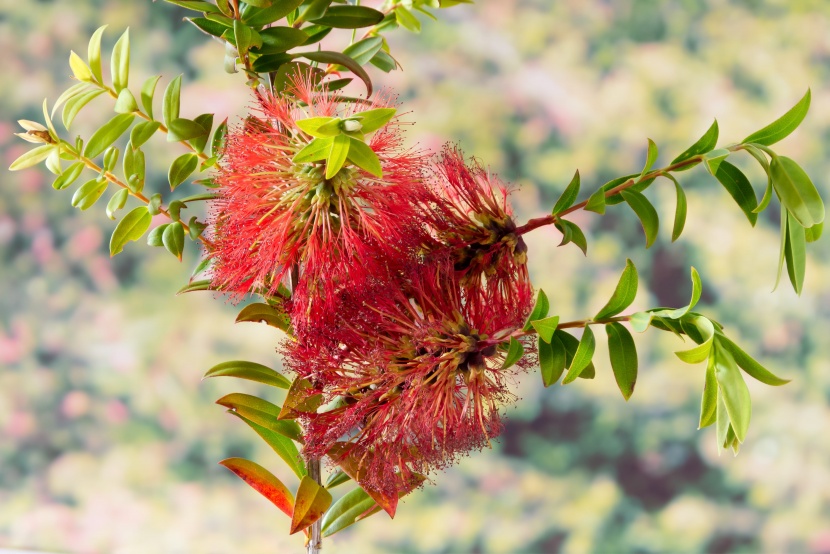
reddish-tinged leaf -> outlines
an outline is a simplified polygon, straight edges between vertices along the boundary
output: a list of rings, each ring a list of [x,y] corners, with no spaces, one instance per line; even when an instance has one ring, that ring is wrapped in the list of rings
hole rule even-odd
[[[308,413],[315,412],[322,403],[323,399],[321,394],[313,394],[308,391],[312,388],[311,382],[306,379],[296,378],[292,383],[289,389],[281,410],[277,419],[293,419],[302,413]]]
[[[302,480],[298,489],[291,522],[290,535],[306,528],[322,517],[331,504],[332,500],[332,496],[326,489],[315,482],[312,478],[305,476]]]
[[[240,458],[229,458],[219,463],[237,475],[254,489],[269,500],[288,516],[292,517],[294,513],[294,496],[281,481],[268,471],[254,462]]]

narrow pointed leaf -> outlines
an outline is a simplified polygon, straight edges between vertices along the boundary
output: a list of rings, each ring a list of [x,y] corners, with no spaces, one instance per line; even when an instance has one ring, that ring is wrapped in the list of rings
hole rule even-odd
[[[182,77],[180,74],[169,83],[165,90],[163,101],[163,121],[169,126],[172,121],[179,118],[180,110],[181,83]]]
[[[754,211],[757,207],[757,198],[749,181],[740,169],[727,161],[723,161],[720,165],[715,175],[718,180],[730,194],[739,206],[753,226],[757,223],[757,213]]]
[[[223,376],[234,377],[258,382],[279,388],[288,389],[291,383],[286,377],[274,370],[266,366],[254,362],[242,361],[229,361],[217,365],[208,370],[205,374],[203,378],[207,378]]]
[[[594,333],[589,326],[586,326],[578,347],[569,366],[567,374],[561,383],[564,385],[573,382],[591,363],[596,346]]]
[[[169,168],[168,175],[168,179],[172,191],[180,185],[195,171],[198,166],[198,155],[188,152],[176,158]]]
[[[701,400],[701,410],[698,429],[701,429],[714,424],[716,421],[718,398],[718,386],[715,371],[714,357],[712,355],[709,359],[705,376],[705,382]]]
[[[292,161],[295,163],[309,163],[326,159],[332,147],[333,138],[315,138],[295,155]]]
[[[358,41],[344,49],[343,53],[349,56],[361,65],[367,64],[377,53],[382,48],[383,42],[383,38],[379,36],[372,36]]]
[[[643,169],[640,175],[643,176],[652,168],[657,159],[658,155],[658,148],[656,144],[649,137],[648,141],[647,158]]]
[[[62,120],[64,127],[68,130],[80,110],[95,98],[106,92],[102,89],[96,89],[78,94],[67,100],[62,111]]]
[[[50,114],[51,118],[53,118],[59,107],[69,100],[82,94],[88,90],[90,86],[88,83],[81,82],[73,85],[61,94],[55,102]]]
[[[556,228],[563,234],[563,238],[559,246],[563,246],[570,243],[574,244],[582,250],[583,254],[587,256],[587,240],[581,229],[575,224],[569,221],[560,218],[555,224]]]
[[[744,443],[751,416],[751,401],[749,391],[733,357],[728,351],[722,348],[716,348],[714,352],[715,358],[715,371],[720,393],[723,398],[726,410],[728,414],[730,423],[739,442]]]
[[[295,501],[290,530],[291,535],[306,528],[322,517],[331,504],[332,500],[331,494],[309,477],[305,476],[302,480],[298,489]]]
[[[243,21],[247,24],[253,27],[258,27],[271,24],[287,16],[302,4],[303,0],[280,0],[275,2],[269,7],[257,10],[249,10],[243,14]]]
[[[290,330],[291,326],[290,319],[285,312],[265,303],[256,303],[246,306],[238,315],[235,322],[261,322],[286,332]]]
[[[369,27],[378,23],[383,20],[384,14],[377,10],[363,6],[337,5],[335,6],[330,6],[322,16],[313,20],[315,24],[338,28],[351,29]]]
[[[689,159],[697,155],[706,153],[714,149],[717,143],[719,132],[717,120],[716,119],[710,127],[698,141],[677,157],[670,163],[673,165]]]
[[[611,364],[618,387],[627,402],[633,393],[637,378],[638,370],[638,360],[635,343],[630,333],[622,324],[616,322],[606,325],[606,332],[608,337],[609,355]]]
[[[20,156],[10,165],[9,170],[12,171],[17,171],[31,167],[45,160],[53,151],[57,146],[49,144],[44,144],[26,152]]]
[[[756,380],[771,386],[781,386],[790,382],[790,380],[781,378],[773,374],[750,356],[735,343],[723,335],[719,335],[716,340],[732,355],[739,367]]]
[[[356,113],[353,117],[360,121],[362,125],[361,131],[366,134],[376,131],[384,126],[393,119],[397,111],[395,108],[377,108]]]
[[[351,139],[347,136],[343,134],[333,137],[330,150],[327,156],[326,172],[325,175],[327,179],[330,179],[338,173],[345,163],[350,149]]]
[[[237,475],[250,486],[270,501],[288,516],[292,517],[294,510],[294,497],[287,487],[276,477],[265,469],[254,462],[240,458],[229,458],[219,463]]]
[[[355,138],[350,138],[350,144],[347,159],[351,163],[376,177],[381,178],[383,173],[379,158],[375,152],[364,142]]]
[[[160,79],[160,75],[150,77],[143,83],[141,91],[141,102],[147,115],[152,119],[154,118],[153,113],[153,103],[154,95],[157,84]]]
[[[130,91],[125,88],[119,94],[114,107],[114,112],[125,114],[137,111],[138,106],[134,97]]]
[[[88,46],[88,58],[89,66],[97,82],[103,85],[101,54],[101,43],[102,35],[107,26],[108,25],[103,25],[96,30],[91,37]]]
[[[793,132],[801,123],[809,110],[811,99],[811,92],[809,88],[803,98],[792,108],[780,118],[769,125],[745,138],[742,143],[754,143],[769,146],[783,139]]]
[[[656,240],[659,228],[659,219],[657,211],[651,203],[640,193],[629,189],[621,191],[621,195],[639,218],[644,230],[646,237],[646,248],[652,246]]]
[[[672,232],[672,242],[676,241],[682,233],[685,225],[687,214],[687,199],[684,191],[681,185],[674,177],[670,177],[675,186],[676,194],[676,209]]]
[[[52,186],[56,190],[61,190],[71,185],[81,174],[85,166],[83,162],[77,162],[70,166],[54,181]]]
[[[577,170],[568,186],[557,201],[552,211],[553,215],[559,214],[573,205],[578,195],[580,188],[580,175],[578,170]]]
[[[176,221],[167,226],[162,235],[162,242],[167,251],[174,255],[181,261],[184,247],[184,230],[182,225],[180,222]]]
[[[360,520],[380,511],[381,507],[362,488],[357,487],[345,495],[332,505],[323,518],[321,525],[322,537],[328,537]]]
[[[606,191],[602,188],[600,188],[590,196],[584,209],[593,212],[600,214],[604,214],[606,210]]]
[[[95,204],[105,192],[109,183],[105,180],[102,181],[97,178],[89,181],[80,186],[74,193],[71,201],[71,205],[82,210],[86,210]]]
[[[787,237],[785,247],[785,259],[789,278],[796,293],[800,295],[803,289],[803,285],[806,271],[806,236],[804,228],[790,215],[788,215],[787,232]]]
[[[543,290],[540,288],[536,301],[532,310],[526,321],[523,330],[528,332],[532,327],[531,322],[544,318],[548,315],[550,307],[549,299]]]
[[[567,354],[566,349],[561,341],[556,335],[552,335],[549,341],[545,342],[540,335],[538,344],[539,352],[539,359],[541,374],[544,386],[548,387],[556,383],[564,372],[566,365]]]
[[[312,391],[312,385],[309,380],[297,377],[291,384],[278,416],[280,420],[292,419],[304,413],[313,413],[322,405],[323,395]]]
[[[215,402],[256,423],[270,430],[297,441],[302,441],[302,434],[298,424],[289,420],[279,420],[280,407],[258,397],[241,393],[232,393],[221,398]]]
[[[129,190],[121,188],[111,198],[108,203],[106,209],[106,213],[109,219],[114,220],[116,211],[121,209],[124,207],[129,196]]]
[[[130,144],[133,149],[137,149],[147,142],[160,127],[160,122],[156,121],[144,121],[139,123],[131,130],[130,139]]]
[[[597,314],[593,319],[598,321],[612,317],[617,315],[630,306],[633,302],[636,296],[638,288],[638,274],[636,268],[631,260],[627,259],[626,264],[615,290],[611,298],[608,302]]]
[[[135,117],[133,113],[117,115],[94,133],[87,143],[84,150],[84,155],[90,158],[94,158],[101,154],[121,136],[131,125]]]
[[[825,214],[824,204],[815,186],[804,170],[792,159],[782,156],[775,156],[770,163],[770,173],[774,187],[782,203],[793,216],[803,227],[808,228],[816,224],[823,222]]]
[[[367,89],[367,97],[370,97],[372,93],[372,85],[371,80],[368,74],[357,62],[348,56],[338,52],[328,51],[313,51],[294,54],[293,57],[303,57],[312,61],[330,64],[338,64],[344,66],[362,80]]]
[[[301,480],[307,474],[307,470],[303,462],[296,444],[292,440],[281,434],[277,433],[250,420],[245,417],[238,412],[232,410],[231,413],[243,421],[260,436],[289,467]]]
[[[127,29],[115,44],[112,54],[111,63],[111,75],[115,91],[120,93],[120,91],[128,86],[129,76],[130,52],[129,29]]]

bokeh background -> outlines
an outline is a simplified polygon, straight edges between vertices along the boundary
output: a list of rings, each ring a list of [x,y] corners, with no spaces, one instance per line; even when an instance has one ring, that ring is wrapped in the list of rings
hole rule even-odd
[[[185,12],[168,4],[132,0],[0,1],[0,166],[0,546],[77,553],[268,553],[301,551],[302,538],[288,537],[286,517],[215,462],[230,456],[250,456],[293,483],[271,450],[243,425],[212,402],[229,391],[255,392],[279,401],[278,393],[233,380],[199,381],[206,368],[229,359],[248,359],[276,366],[277,332],[256,324],[233,325],[234,307],[205,293],[173,296],[197,262],[191,250],[182,265],[163,251],[132,243],[115,260],[108,259],[107,244],[113,225],[98,207],[82,214],[69,207],[70,192],[54,192],[45,172],[6,173],[5,169],[27,146],[11,135],[18,117],[39,120],[42,98],[53,100],[69,85],[68,51],[85,53],[88,36],[106,22],[105,51],[126,26],[132,26],[132,85],[153,74],[185,75],[183,115],[191,117],[206,111],[238,118],[251,102],[241,77],[222,72],[222,49],[181,22]],[[687,232],[673,245],[665,222],[658,242],[648,252],[635,216],[620,208],[574,218],[587,230],[591,256],[586,260],[574,246],[557,248],[559,233],[545,228],[529,236],[531,273],[564,320],[593,314],[610,295],[627,256],[640,268],[642,286],[635,308],[687,303],[690,264],[698,268],[706,284],[701,310],[723,322],[744,347],[793,384],[775,389],[750,381],[754,410],[749,437],[738,457],[718,454],[713,429],[696,430],[704,367],[683,365],[671,353],[682,344],[653,330],[637,338],[641,358],[638,388],[628,404],[618,393],[601,343],[595,380],[543,389],[538,374],[527,375],[518,386],[519,403],[508,409],[507,429],[493,449],[474,454],[404,501],[394,522],[380,514],[329,539],[326,552],[830,552],[830,238],[811,247],[804,294],[798,299],[786,285],[773,292],[778,247],[777,210],[771,209],[753,230],[726,192],[700,168],[680,175],[690,194]],[[814,106],[802,128],[780,145],[780,151],[800,160],[830,199],[830,7],[825,0],[478,0],[477,5],[443,11],[439,22],[424,21],[423,34],[392,33],[389,40],[406,71],[372,76],[397,91],[412,122],[408,140],[429,149],[453,140],[518,188],[513,198],[520,220],[546,213],[577,167],[590,191],[612,177],[640,171],[648,136],[658,142],[665,163],[693,142],[717,116],[723,143],[739,140],[784,112],[811,86]],[[150,186],[166,187],[165,166],[176,154],[160,143],[153,152]],[[653,186],[650,195],[670,222],[675,193],[667,181]],[[87,108],[72,131],[86,135],[111,107],[102,97],[102,109]],[[759,168],[745,163],[759,196],[764,182]]]

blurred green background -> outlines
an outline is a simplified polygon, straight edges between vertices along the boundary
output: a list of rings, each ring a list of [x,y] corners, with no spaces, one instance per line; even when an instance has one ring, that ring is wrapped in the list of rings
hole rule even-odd
[[[68,50],[84,54],[91,31],[106,22],[105,52],[125,27],[132,26],[132,87],[151,74],[185,75],[183,116],[209,111],[238,117],[251,103],[242,78],[222,72],[222,48],[183,24],[184,11],[166,4],[132,0],[0,2],[0,81],[2,179],[0,209],[0,546],[64,552],[161,553],[300,552],[302,538],[287,536],[288,521],[280,512],[215,462],[230,456],[250,456],[293,484],[274,453],[242,424],[212,402],[227,392],[274,393],[241,381],[199,382],[204,370],[224,360],[248,359],[274,365],[278,334],[265,326],[232,323],[235,308],[205,293],[174,297],[196,263],[195,250],[181,263],[161,251],[134,243],[112,261],[106,245],[113,225],[98,207],[81,215],[69,206],[70,191],[54,192],[44,171],[9,173],[4,170],[28,145],[12,136],[19,118],[39,120],[42,98],[53,100],[69,85]],[[675,192],[666,180],[648,193],[665,215],[659,242],[648,251],[635,216],[620,208],[573,218],[587,230],[591,256],[586,261],[576,247],[557,248],[559,233],[545,228],[528,236],[534,284],[548,291],[555,312],[567,320],[592,315],[608,298],[627,257],[634,259],[644,283],[634,308],[686,304],[689,295],[689,265],[697,267],[705,282],[702,310],[724,323],[741,345],[793,384],[775,389],[750,381],[754,408],[749,437],[739,456],[718,456],[713,429],[696,430],[704,367],[683,365],[671,353],[682,346],[676,338],[652,331],[638,337],[641,376],[631,402],[622,401],[600,344],[596,380],[544,390],[537,374],[527,375],[518,385],[519,404],[508,409],[507,429],[493,449],[472,455],[403,502],[394,521],[377,515],[327,540],[325,552],[830,552],[830,246],[827,237],[811,248],[804,294],[798,299],[787,285],[772,293],[778,254],[777,210],[767,212],[754,231],[726,192],[700,168],[679,176],[689,192],[689,218],[684,236],[672,246],[668,237]],[[718,117],[723,144],[738,140],[785,112],[811,86],[814,104],[804,126],[778,148],[803,164],[827,198],[830,139],[830,10],[825,0],[479,0],[476,6],[445,10],[418,35],[394,32],[389,40],[405,71],[372,76],[397,91],[411,122],[410,143],[433,149],[451,139],[518,188],[513,198],[520,220],[546,213],[577,167],[587,191],[615,176],[640,171],[648,136],[658,142],[665,163],[689,145]],[[176,154],[161,142],[148,158],[157,160],[147,186],[166,187],[165,168]],[[112,106],[102,97],[100,114],[90,107],[72,130],[85,136]],[[763,182],[759,168],[746,164],[760,198]]]

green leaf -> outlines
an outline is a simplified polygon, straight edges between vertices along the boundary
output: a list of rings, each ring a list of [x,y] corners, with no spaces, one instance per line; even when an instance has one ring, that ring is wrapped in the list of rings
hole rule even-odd
[[[715,340],[732,355],[737,364],[749,375],[755,379],[765,384],[772,386],[782,386],[792,381],[788,379],[783,379],[775,375],[763,366],[744,351],[735,343],[720,333]]]
[[[285,332],[290,332],[291,326],[290,319],[285,312],[265,303],[254,303],[243,308],[236,318],[235,322],[261,322],[273,327],[275,327]]]
[[[377,154],[364,142],[355,138],[350,138],[350,144],[347,156],[347,160],[356,166],[379,178],[383,176],[382,168]]]
[[[255,72],[260,73],[270,73],[277,72],[284,65],[289,63],[293,59],[292,55],[283,53],[279,53],[275,54],[268,54],[258,57],[254,62],[252,67]]]
[[[396,69],[397,67],[397,63],[393,57],[388,53],[382,50],[380,50],[370,61],[371,64],[387,73]]]
[[[163,120],[168,126],[174,120],[179,118],[180,108],[180,104],[181,84],[182,76],[180,75],[171,81],[165,90],[163,101]]]
[[[740,169],[727,161],[723,161],[717,170],[715,176],[736,202],[749,220],[752,226],[755,226],[757,219],[757,213],[754,211],[757,207],[757,199],[753,189],[749,181]]]
[[[330,507],[324,516],[321,525],[322,537],[328,537],[366,517],[380,511],[380,506],[362,488],[358,487],[347,493]]]
[[[247,25],[238,19],[233,19],[233,25],[235,44],[240,56],[245,56],[249,49],[252,43],[254,31]]]
[[[129,89],[123,88],[119,94],[114,107],[114,112],[124,114],[131,113],[138,110],[138,106],[134,97]]]
[[[769,125],[745,138],[741,143],[754,143],[769,146],[783,139],[793,132],[801,123],[805,117],[809,109],[811,101],[811,92],[809,88],[803,98],[792,108],[780,118]]]
[[[92,82],[94,79],[92,72],[85,62],[73,51],[70,52],[69,64],[75,78],[80,81],[85,82]]]
[[[640,333],[646,331],[651,324],[654,317],[652,313],[648,312],[636,312],[630,316],[629,321],[631,325],[633,330]]]
[[[192,240],[197,241],[207,227],[206,224],[198,221],[197,216],[193,215],[190,219],[188,223],[189,229],[189,235]],[[175,200],[171,205],[172,206],[176,204]],[[172,214],[172,208],[171,211]]]
[[[344,66],[363,81],[367,89],[367,97],[372,96],[372,85],[370,77],[362,67],[354,60],[348,56],[338,52],[328,51],[316,51],[294,54],[293,57],[303,57],[312,61],[330,64],[338,64]],[[343,6],[350,8],[362,8],[358,6]]]
[[[306,146],[297,153],[292,160],[295,163],[308,163],[326,159],[332,147],[333,138],[327,138],[323,139],[319,138],[315,138]]]
[[[659,218],[657,212],[652,204],[641,193],[628,189],[620,192],[622,196],[639,218],[644,230],[646,237],[646,248],[652,246],[656,240],[659,228]]]
[[[549,341],[545,342],[540,333],[538,344],[540,369],[544,386],[548,387],[556,383],[564,372],[566,366],[567,358],[566,348],[561,341],[556,335],[552,335]]]
[[[715,148],[719,134],[719,130],[717,121],[716,119],[710,127],[698,141],[677,157],[670,163],[673,165],[685,161],[695,156],[709,152]]]
[[[112,196],[107,205],[106,209],[106,213],[109,219],[114,220],[116,211],[122,209],[125,205],[129,195],[129,191],[125,188],[121,188]]]
[[[365,65],[380,51],[383,44],[383,38],[378,36],[372,36],[358,41],[352,44],[342,51],[344,54],[349,56],[361,65]]]
[[[550,342],[558,326],[559,320],[559,316],[552,316],[530,322],[533,329],[535,329],[542,340],[546,342]]]
[[[176,221],[167,226],[162,235],[162,243],[167,250],[181,261],[184,247],[184,230],[182,225],[180,222]]]
[[[541,288],[538,293],[536,301],[531,312],[527,318],[523,330],[526,332],[532,328],[531,322],[547,317],[550,307],[549,299],[543,290]]]
[[[279,420],[280,407],[258,397],[241,393],[230,393],[215,402],[237,413],[245,418],[266,428],[298,442],[302,442],[302,434],[298,424],[291,420]]]
[[[352,480],[350,476],[342,470],[338,470],[330,475],[326,481],[325,485],[327,489],[331,489],[343,484]]]
[[[211,140],[211,157],[219,157],[222,155],[227,138],[228,128],[226,117],[221,124],[217,127]]]
[[[190,139],[190,143],[196,152],[203,153],[208,141],[213,124],[214,115],[209,113],[205,114],[201,114],[192,121],[204,129],[204,133],[201,135]]]
[[[122,251],[127,242],[138,240],[149,228],[152,221],[152,217],[146,207],[140,206],[127,213],[123,219],[118,223],[112,235],[110,242],[110,255],[114,256]]]
[[[300,19],[304,21],[313,21],[323,16],[332,2],[332,0],[307,0],[300,9]]]
[[[787,216],[787,234],[785,246],[785,259],[789,278],[797,295],[801,294],[806,271],[806,236],[804,228],[790,215]]]
[[[307,134],[314,137],[321,138],[333,137],[341,134],[340,119],[335,117],[312,117],[310,118],[295,120],[297,127]]]
[[[288,389],[291,383],[286,377],[274,370],[264,365],[253,362],[245,361],[229,361],[217,365],[208,370],[202,379],[223,376],[234,377],[253,381],[283,389]]]
[[[274,504],[285,514],[292,518],[294,508],[294,497],[285,485],[275,476],[254,462],[240,458],[231,458],[218,462],[238,476],[250,486]]]
[[[116,43],[113,49],[111,61],[111,74],[115,91],[120,93],[120,91],[128,86],[129,74],[130,52],[129,27],[122,35]]]
[[[109,183],[105,180],[100,180],[97,178],[89,181],[80,186],[75,192],[71,201],[71,205],[80,209],[85,210],[91,207],[105,193]]]
[[[108,122],[94,133],[87,143],[84,152],[84,156],[91,158],[95,158],[103,152],[119,138],[131,125],[135,117],[134,114],[121,114],[115,116]]]
[[[147,115],[153,120],[153,100],[155,91],[157,84],[160,79],[160,75],[149,77],[142,86],[141,93],[141,101]]]
[[[183,118],[176,118],[168,123],[168,129],[167,142],[177,142],[195,139],[202,137],[206,137],[209,133],[203,126],[195,121]]]
[[[557,201],[552,211],[552,215],[556,215],[571,207],[574,203],[578,195],[580,187],[580,175],[578,170],[577,170],[568,186]]]
[[[366,134],[371,133],[383,127],[396,115],[397,108],[377,108],[355,113],[352,117],[359,120],[362,126],[361,131]]]
[[[107,26],[108,25],[103,25],[96,30],[91,37],[88,46],[88,58],[89,66],[93,75],[98,83],[103,84],[101,54],[101,43],[102,35]]]
[[[690,323],[693,323],[702,339],[696,347],[683,351],[679,351],[675,352],[678,358],[684,362],[690,364],[694,364],[699,363],[707,359],[712,349],[715,332],[714,326],[711,321],[704,317],[696,315]]]
[[[188,178],[196,169],[198,165],[198,156],[190,152],[182,155],[175,159],[171,165],[168,172],[168,179],[172,190],[174,190]]]
[[[561,383],[564,385],[573,382],[591,363],[596,346],[594,333],[589,326],[585,326],[583,334],[576,351],[570,363],[567,374]]]
[[[806,229],[805,230],[806,241],[809,243],[816,242],[821,237],[823,229],[823,223],[820,223]]]
[[[9,170],[12,171],[17,171],[31,167],[45,160],[57,147],[56,145],[48,144],[44,144],[26,152],[20,156],[10,165]]]
[[[640,175],[641,177],[648,173],[653,166],[657,159],[658,155],[658,148],[656,144],[649,137],[648,142],[647,158],[643,169]]]
[[[783,156],[775,156],[770,163],[770,173],[774,187],[782,203],[798,222],[806,229],[824,221],[825,209],[821,197],[809,177],[799,165],[791,159]]]
[[[397,21],[401,26],[414,33],[419,33],[421,29],[420,21],[408,10],[402,6],[398,6],[394,11]]]
[[[581,229],[575,224],[569,221],[562,219],[558,219],[555,224],[556,228],[563,233],[563,238],[559,246],[563,246],[569,243],[573,243],[579,247],[583,252],[583,254],[587,256],[587,241],[585,236]]]
[[[90,85],[84,82],[80,82],[73,85],[63,92],[56,101],[51,111],[51,118],[54,118],[54,116],[60,106],[69,100],[78,96],[88,89]],[[102,90],[98,92],[103,92]]]
[[[773,290],[777,289],[778,285],[779,285],[782,272],[784,266],[788,240],[788,233],[790,214],[782,204],[780,212],[781,216],[780,223],[780,247],[779,260],[775,285],[774,285]]]
[[[717,418],[716,418],[718,399],[718,387],[715,372],[714,356],[710,356],[706,371],[704,388],[701,400],[701,412],[699,422],[699,430],[715,423]]]
[[[260,436],[272,449],[289,467],[295,474],[300,479],[307,475],[307,470],[302,460],[295,442],[283,435],[273,431],[248,419],[235,410],[230,410],[230,412],[244,422]]]
[[[160,127],[161,123],[157,121],[144,121],[137,124],[132,130],[130,136],[130,143],[133,149],[137,149],[147,142]]]
[[[597,314],[593,319],[597,321],[603,320],[617,315],[630,306],[636,296],[638,288],[638,274],[636,268],[631,260],[627,259],[626,264],[615,290],[611,298],[608,302]]]
[[[275,54],[284,53],[291,49],[303,45],[308,39],[308,34],[302,30],[289,27],[273,27],[260,31],[262,45],[256,50],[262,54]]]
[[[606,324],[610,360],[616,381],[621,392],[627,402],[633,393],[637,378],[638,370],[638,361],[635,343],[629,331],[619,323]]]
[[[56,190],[61,190],[71,185],[81,174],[85,166],[84,162],[76,162],[70,166],[54,181],[52,186]]]
[[[729,421],[729,417],[724,400],[723,395],[719,388],[716,411],[716,433],[718,444],[718,450],[719,454],[726,443],[728,435],[730,431],[734,435]]]
[[[714,351],[715,361],[715,372],[719,387],[720,395],[723,399],[730,423],[738,441],[744,443],[751,416],[751,401],[749,391],[733,357],[726,349],[716,347]]]
[[[702,292],[702,283],[699,274],[695,268],[691,266],[692,293],[690,303],[684,307],[672,310],[663,310],[655,311],[654,315],[671,319],[679,319],[685,316],[693,309],[700,299]]]
[[[162,224],[155,228],[151,230],[148,235],[147,242],[148,245],[154,247],[163,247],[163,234],[166,229],[170,224],[166,223],[167,224]],[[181,292],[188,292],[182,290]],[[204,290],[210,290],[208,289],[201,289]]]
[[[213,13],[220,13],[220,9],[211,2],[199,0],[165,0],[166,2],[192,10]]]
[[[330,179],[338,173],[345,163],[350,149],[351,139],[347,136],[343,134],[333,137],[330,150],[326,158],[327,162],[326,167],[325,179]]]
[[[384,17],[383,13],[374,9],[362,6],[341,5],[339,6],[330,6],[322,17],[317,18],[313,20],[315,24],[328,26],[334,28],[352,29],[369,27],[382,21]]]
[[[684,191],[681,185],[674,177],[669,174],[666,175],[672,180],[675,186],[676,194],[676,208],[672,234],[672,242],[676,241],[681,235],[685,225],[687,214],[687,199]]]
[[[125,150],[125,154],[123,162],[123,170],[124,174],[128,179],[134,175],[136,175],[140,181],[143,181],[145,177],[145,159],[144,154],[140,149],[134,148],[129,145]]]
[[[524,347],[519,341],[512,337],[510,339],[506,356],[501,369],[506,369],[516,364],[521,359],[524,354]]]
[[[202,17],[196,17],[194,18],[184,18],[189,22],[205,33],[212,36],[221,37],[227,30],[229,28],[221,23]]]
[[[258,27],[265,26],[284,18],[302,4],[303,0],[280,0],[275,2],[269,7],[257,10],[250,10],[243,14],[242,20],[247,24],[253,27]]]
[[[728,149],[722,148],[708,152],[702,157],[707,169],[711,175],[715,176],[721,164],[731,153]]]
[[[98,89],[79,94],[67,100],[62,112],[62,121],[67,131],[74,119],[83,107],[84,107],[95,98],[106,92],[102,89]]]
[[[593,212],[600,214],[604,214],[606,210],[606,191],[602,188],[600,188],[590,196],[584,209]]]
[[[306,528],[322,517],[331,504],[332,500],[331,494],[309,477],[305,475],[301,482],[296,496],[291,525],[290,534],[293,534]]]

